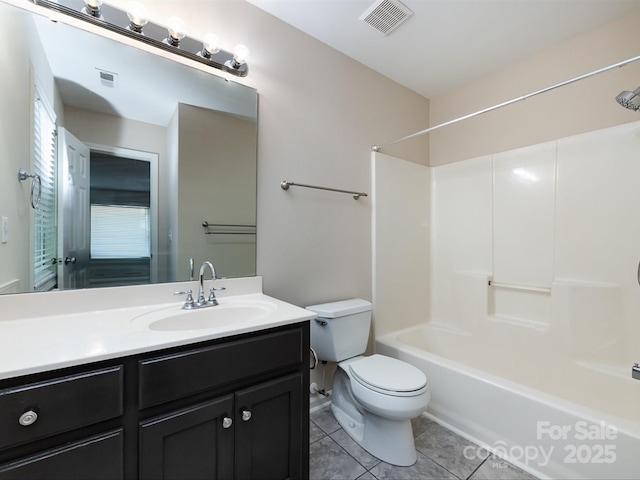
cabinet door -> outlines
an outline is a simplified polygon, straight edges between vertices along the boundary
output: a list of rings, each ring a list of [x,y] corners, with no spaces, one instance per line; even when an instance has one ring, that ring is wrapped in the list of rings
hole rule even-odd
[[[308,450],[308,441],[303,442],[308,428],[308,416],[304,416],[302,401],[303,377],[301,373],[297,373],[236,392],[236,477],[240,479],[280,479],[308,477]]]
[[[233,396],[229,395],[224,397],[142,422],[140,426],[140,479],[189,480],[210,479],[233,479],[234,429],[229,422],[233,415]]]
[[[5,480],[35,479],[44,480],[92,480],[109,479],[114,480],[123,478],[123,438],[122,429],[99,435],[55,449],[46,451],[5,465],[0,465],[0,479]]]

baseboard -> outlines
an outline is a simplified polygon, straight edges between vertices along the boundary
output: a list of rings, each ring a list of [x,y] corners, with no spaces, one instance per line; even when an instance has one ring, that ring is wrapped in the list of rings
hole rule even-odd
[[[317,393],[310,395],[310,400],[309,405],[310,409],[310,413],[312,413],[327,407],[331,404],[331,391],[329,391],[327,396],[322,395]]]
[[[12,280],[0,285],[0,294],[12,294],[19,293],[20,281],[19,279],[14,279]]]

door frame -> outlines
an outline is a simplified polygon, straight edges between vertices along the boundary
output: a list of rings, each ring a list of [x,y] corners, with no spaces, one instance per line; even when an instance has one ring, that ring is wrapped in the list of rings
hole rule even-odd
[[[151,241],[150,250],[151,254],[150,265],[150,277],[151,283],[158,283],[158,159],[159,155],[157,153],[149,152],[93,143],[85,143],[89,148],[91,153],[96,152],[108,154],[115,156],[136,160],[145,161],[150,163],[150,217]]]

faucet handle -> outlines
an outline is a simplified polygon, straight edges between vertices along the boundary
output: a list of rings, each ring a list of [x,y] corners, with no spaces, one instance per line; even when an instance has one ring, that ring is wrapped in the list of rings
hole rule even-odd
[[[183,309],[189,309],[194,307],[195,306],[195,302],[192,294],[192,290],[188,290],[186,291],[182,291],[174,292],[174,295],[182,295],[186,294],[187,295]]]
[[[214,306],[219,304],[215,296],[214,290],[215,291],[222,290],[226,289],[223,287],[217,288],[212,287],[211,286],[207,304]]]

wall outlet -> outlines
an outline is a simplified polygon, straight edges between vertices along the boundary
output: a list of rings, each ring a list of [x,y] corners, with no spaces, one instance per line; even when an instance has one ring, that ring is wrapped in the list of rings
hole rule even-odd
[[[8,218],[3,216],[1,220],[1,243],[4,243],[3,244],[8,242]]]

